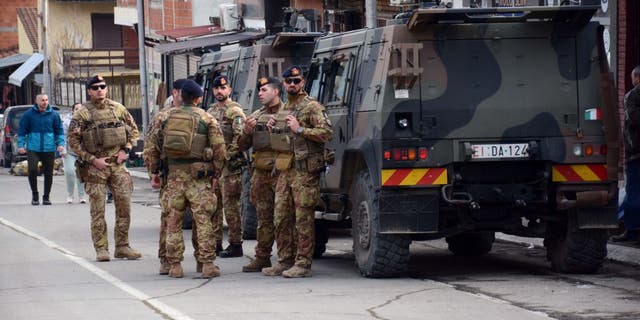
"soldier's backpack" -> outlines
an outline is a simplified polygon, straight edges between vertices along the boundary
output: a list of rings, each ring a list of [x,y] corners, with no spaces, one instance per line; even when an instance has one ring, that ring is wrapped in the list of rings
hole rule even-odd
[[[184,108],[176,109],[172,112],[164,124],[163,151],[168,158],[192,158],[192,145],[199,121],[195,114],[190,109]]]

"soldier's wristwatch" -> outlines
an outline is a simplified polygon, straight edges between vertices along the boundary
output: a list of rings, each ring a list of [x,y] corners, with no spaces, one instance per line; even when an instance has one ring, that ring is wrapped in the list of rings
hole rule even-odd
[[[304,130],[304,128],[302,127],[298,127],[297,131],[295,132],[298,134],[302,134]]]

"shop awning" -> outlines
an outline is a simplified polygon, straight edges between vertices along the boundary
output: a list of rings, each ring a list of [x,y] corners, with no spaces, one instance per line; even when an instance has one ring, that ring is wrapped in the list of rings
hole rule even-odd
[[[21,64],[25,62],[30,56],[25,54],[15,54],[4,58],[0,58],[0,69],[1,69],[12,66]]]
[[[44,57],[41,53],[35,53],[29,57],[24,63],[9,76],[9,83],[17,86],[21,86],[22,82],[39,64],[43,62]]]
[[[154,47],[155,50],[162,54],[178,53],[192,50],[198,48],[204,48],[219,45],[239,42],[248,40],[264,38],[265,33],[246,31],[244,32],[239,32],[219,34],[212,36],[183,41],[173,42],[160,44]]]

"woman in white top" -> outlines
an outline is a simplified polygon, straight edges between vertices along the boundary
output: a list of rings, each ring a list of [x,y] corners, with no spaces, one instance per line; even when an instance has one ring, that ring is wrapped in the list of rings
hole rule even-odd
[[[79,202],[82,203],[86,203],[84,184],[76,177],[75,168],[75,162],[77,159],[77,155],[72,152],[68,145],[68,131],[71,119],[74,113],[81,107],[81,103],[77,103],[72,106],[72,112],[66,115],[63,121],[63,125],[65,137],[66,148],[67,152],[63,159],[65,178],[66,178],[67,194],[67,203],[71,204],[74,199],[74,190],[77,186]]]

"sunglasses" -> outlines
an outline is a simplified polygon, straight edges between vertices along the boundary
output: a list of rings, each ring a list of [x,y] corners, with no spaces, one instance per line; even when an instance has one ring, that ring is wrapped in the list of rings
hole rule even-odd
[[[99,89],[105,90],[104,89],[108,86],[105,84],[101,84],[103,85],[94,85],[90,86],[90,89],[95,91]]]
[[[285,81],[285,83],[290,84],[295,83],[293,84],[297,84],[296,85],[301,83],[302,81],[302,79],[300,78],[286,78]]]

